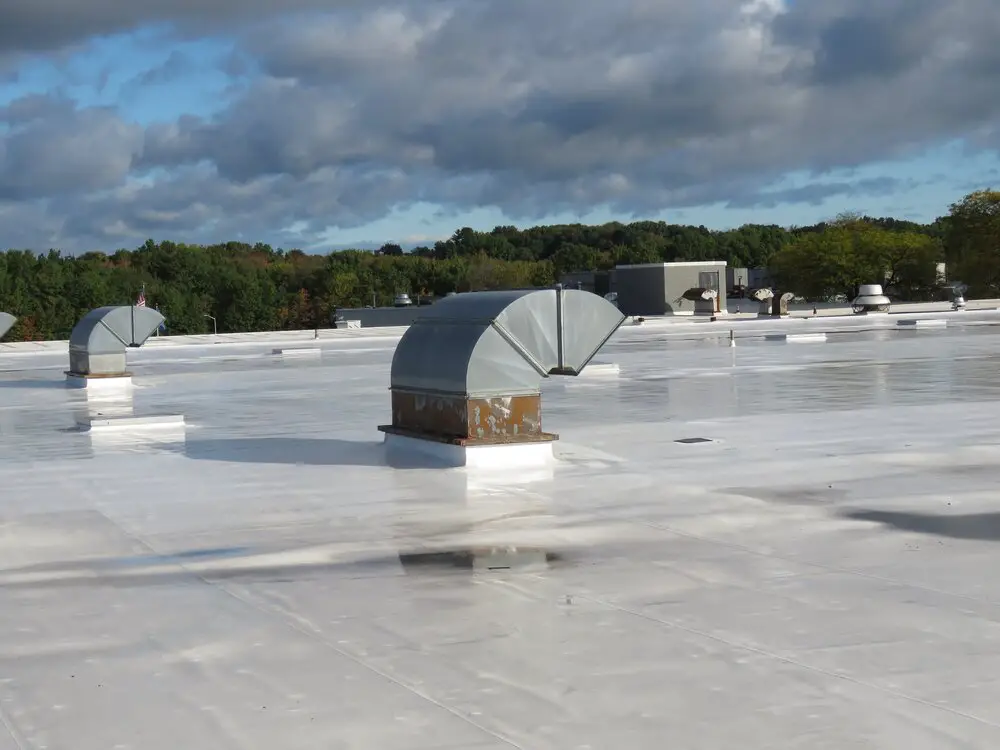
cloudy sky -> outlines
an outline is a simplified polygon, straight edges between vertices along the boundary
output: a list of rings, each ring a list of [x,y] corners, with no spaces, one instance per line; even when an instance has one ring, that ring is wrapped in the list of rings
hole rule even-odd
[[[148,237],[198,242],[236,239],[315,249],[392,240],[406,244],[447,236],[459,226],[649,218],[723,228],[749,222],[807,224],[849,209],[928,221],[969,190],[1000,183],[1000,2],[989,0],[399,0],[5,0],[0,5],[0,246],[86,250],[136,246]]]

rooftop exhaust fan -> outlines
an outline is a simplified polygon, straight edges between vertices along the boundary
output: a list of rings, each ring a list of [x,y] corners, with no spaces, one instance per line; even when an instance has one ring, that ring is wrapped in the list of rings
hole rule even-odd
[[[890,301],[888,297],[884,295],[882,286],[875,284],[868,284],[864,285],[860,285],[858,296],[851,302],[853,314],[882,313],[888,313],[890,310]]]

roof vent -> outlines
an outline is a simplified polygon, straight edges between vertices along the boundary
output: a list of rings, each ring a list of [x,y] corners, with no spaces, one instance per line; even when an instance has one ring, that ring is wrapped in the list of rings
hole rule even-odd
[[[967,306],[967,302],[964,296],[968,289],[968,287],[965,283],[958,282],[951,287],[952,297],[952,309],[956,311],[966,309]],[[3,331],[2,326],[0,326],[0,331]]]
[[[552,375],[578,375],[626,318],[614,305],[592,292],[557,289],[463,293],[441,299],[407,329],[395,350],[391,370],[392,424],[378,427],[390,437],[395,436],[463,447],[553,441],[557,436],[542,432],[540,396],[541,380]]]
[[[694,314],[699,315],[714,315],[717,311],[717,306],[716,301],[718,297],[718,291],[714,289],[702,288],[691,288],[687,290],[682,294],[682,298],[689,300],[694,301]]]
[[[769,288],[761,288],[751,292],[751,298],[759,302],[758,317],[771,317],[772,300],[774,296],[773,290]]]
[[[6,335],[16,322],[17,318],[9,313],[4,312],[0,312],[0,340]]]
[[[873,284],[860,285],[858,295],[852,303],[852,309],[855,314],[878,313],[888,313],[890,309],[890,299],[883,294],[883,289],[881,285]]]
[[[96,309],[86,314],[73,329],[69,340],[70,375],[84,378],[126,377],[126,349],[140,347],[155,332],[165,320],[157,310],[143,306],[110,306]]]
[[[788,305],[795,296],[793,292],[785,292],[772,298],[772,317],[785,317],[789,316],[789,312]]]
[[[781,294],[777,294],[770,288],[762,288],[754,291],[750,296],[759,302],[760,306],[758,312],[758,317],[787,317],[789,314],[788,306],[790,301],[794,298],[794,293],[790,292],[785,292]]]

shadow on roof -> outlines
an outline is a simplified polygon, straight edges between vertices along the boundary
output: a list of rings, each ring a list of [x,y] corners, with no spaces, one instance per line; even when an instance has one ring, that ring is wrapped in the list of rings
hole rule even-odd
[[[188,585],[199,582],[288,583],[324,577],[357,578],[472,571],[513,571],[542,568],[569,562],[563,553],[536,548],[512,547],[490,547],[477,549],[399,551],[395,554],[378,554],[320,561],[281,563],[279,554],[265,553],[271,561],[246,562],[255,553],[245,549],[195,551],[161,556],[114,558],[30,566],[0,571],[0,589],[27,589],[31,590],[116,587],[125,588]],[[230,558],[245,558],[234,566],[226,563]]]
[[[32,379],[23,379],[21,380],[0,380],[0,389],[38,389],[55,388],[67,390],[65,379],[52,380]]]
[[[183,453],[191,459],[241,463],[328,466],[363,466],[417,469],[422,468],[440,468],[440,464],[421,456],[395,458],[390,462],[387,458],[383,441],[352,441],[333,438],[254,437],[250,438],[205,439],[187,439]]]
[[[871,509],[856,509],[842,513],[843,517],[854,520],[874,522],[897,530],[957,539],[987,541],[1000,541],[1000,512],[965,514],[948,514],[944,515],[899,511],[887,511]]]

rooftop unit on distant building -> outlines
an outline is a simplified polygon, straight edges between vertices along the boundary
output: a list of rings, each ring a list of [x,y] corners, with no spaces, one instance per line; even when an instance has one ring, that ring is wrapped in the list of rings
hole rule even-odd
[[[612,290],[618,294],[618,306],[624,314],[632,316],[687,315],[695,314],[696,301],[685,297],[685,291],[696,288],[716,291],[713,315],[725,314],[725,295],[726,261],[700,261],[693,262],[655,263],[617,266],[613,272]],[[701,309],[708,310],[704,304]]]

